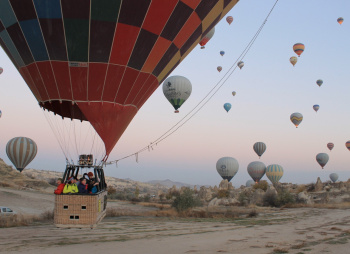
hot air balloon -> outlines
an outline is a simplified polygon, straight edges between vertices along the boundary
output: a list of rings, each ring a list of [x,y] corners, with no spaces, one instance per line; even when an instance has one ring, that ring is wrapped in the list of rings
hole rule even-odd
[[[244,65],[244,62],[243,61],[239,61],[237,64],[237,65],[241,70]]]
[[[0,109],[0,119],[2,116],[2,111]]]
[[[274,184],[278,183],[279,181],[282,177],[284,172],[283,167],[277,164],[274,164],[267,166],[266,171],[266,175],[270,181]]]
[[[265,143],[261,142],[257,142],[253,145],[253,149],[255,152],[259,157],[259,159],[266,150],[266,146]]]
[[[228,113],[231,108],[231,104],[229,103],[225,103],[224,106],[223,106],[226,111],[227,111]]]
[[[304,44],[300,43],[297,43],[293,45],[293,49],[294,51],[298,56],[299,58],[300,56],[304,51],[305,47]]]
[[[319,110],[320,106],[316,104],[314,105],[313,106],[314,111],[318,112],[317,111]]]
[[[341,25],[343,23],[344,19],[341,17],[340,16],[337,20],[337,22]]]
[[[290,119],[292,122],[296,127],[297,129],[299,125],[302,122],[303,118],[302,114],[297,112],[296,112],[292,114],[291,113]]]
[[[206,44],[207,44],[207,43],[213,36],[215,32],[215,27],[213,27],[210,31],[206,33],[204,37],[203,36],[199,44],[201,47],[201,49],[204,49]],[[179,12],[178,15],[181,15]]]
[[[327,146],[329,150],[332,150],[334,148],[334,144],[332,143],[328,143]]]
[[[26,137],[16,137],[7,142],[6,151],[8,157],[17,169],[18,171],[22,172],[22,171],[35,157],[37,153],[37,146],[35,142],[31,139]]]
[[[234,92],[233,90],[232,95],[235,96],[236,94],[235,90]]]
[[[348,141],[347,141],[345,145],[346,145],[346,147],[350,152],[350,140]]]
[[[266,171],[266,167],[265,164],[259,161],[255,161],[248,164],[247,168],[248,173],[256,183],[260,181],[260,180],[264,175]]]
[[[338,174],[334,173],[331,173],[329,176],[332,182],[335,183],[338,179],[339,175],[338,177]]]
[[[246,187],[250,187],[254,185],[255,183],[255,181],[250,179],[251,180],[247,180],[246,185]]]
[[[316,81],[316,83],[319,87],[323,84],[323,80],[319,79]]]
[[[221,177],[225,180],[226,179],[229,181],[235,176],[238,171],[239,167],[238,161],[234,158],[230,157],[224,157],[222,158],[221,158],[217,161],[216,166],[217,171]]]
[[[3,68],[1,66],[0,68],[0,74],[4,73],[3,72]]]
[[[189,97],[192,91],[192,87],[191,83],[187,78],[180,76],[172,76],[168,78],[163,82],[163,92],[165,96],[168,100],[173,106],[175,110],[175,114],[176,113],[180,112],[178,110],[182,105]]]
[[[324,153],[319,153],[318,155],[317,153],[316,160],[322,168],[322,170],[327,163],[329,159],[329,158],[328,154]]]
[[[220,51],[220,55],[222,56],[226,53],[224,51]]]
[[[228,16],[226,19],[227,23],[230,25],[233,21],[233,17],[232,16]]]
[[[218,66],[217,69],[220,73],[222,69],[222,67],[220,66]]]
[[[293,56],[291,57],[290,58],[290,62],[294,67],[296,63],[297,63],[298,59],[298,58],[294,56]]]

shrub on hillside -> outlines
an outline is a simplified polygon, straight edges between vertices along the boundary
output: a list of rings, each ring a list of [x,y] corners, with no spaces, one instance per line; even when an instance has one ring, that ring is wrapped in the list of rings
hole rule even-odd
[[[276,205],[277,196],[275,192],[266,192],[263,197],[263,202],[264,206],[270,206],[274,207],[278,205]]]
[[[219,199],[224,198],[228,198],[229,196],[229,191],[227,190],[221,189],[223,190],[219,190],[217,193],[217,198]]]
[[[263,180],[264,181],[258,181],[260,182],[256,183],[252,186],[254,190],[259,189],[263,189],[261,190],[266,191],[268,187],[268,185],[267,181]]]
[[[177,211],[178,212],[183,212],[191,208],[198,206],[202,205],[201,204],[200,200],[196,197],[194,197],[194,193],[192,189],[186,188],[183,192],[183,193],[178,195],[175,199],[172,205]]]
[[[240,205],[245,206],[243,205],[248,205],[250,202],[250,194],[246,191],[242,191],[239,195],[238,200],[240,204]]]
[[[279,192],[278,193],[276,201],[276,206],[279,207],[289,204],[293,204],[295,203],[295,199],[294,197],[290,192],[286,190],[283,190]]]

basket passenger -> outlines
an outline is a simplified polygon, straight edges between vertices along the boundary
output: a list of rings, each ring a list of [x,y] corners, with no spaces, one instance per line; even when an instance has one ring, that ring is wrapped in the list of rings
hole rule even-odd
[[[88,192],[91,193],[97,193],[99,191],[98,188],[99,182],[96,176],[95,178],[92,172],[90,172],[86,175],[88,175],[89,179],[87,182],[88,186]]]
[[[61,195],[64,189],[65,185],[65,183],[64,185],[63,180],[62,178],[58,178],[56,182],[57,183],[57,187],[55,191],[54,190],[54,194],[59,195],[60,193]]]
[[[86,183],[86,179],[84,178],[80,178],[80,182],[78,186],[78,189],[79,193],[83,194],[87,194],[88,192],[88,185]]]
[[[76,184],[74,182],[74,177],[70,177],[68,180],[68,181],[63,190],[63,193],[66,194],[74,193],[78,193],[78,188]]]

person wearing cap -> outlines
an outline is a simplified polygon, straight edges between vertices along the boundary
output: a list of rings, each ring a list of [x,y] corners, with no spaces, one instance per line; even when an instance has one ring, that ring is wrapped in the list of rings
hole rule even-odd
[[[88,192],[91,193],[96,193],[98,191],[98,187],[99,183],[96,178],[92,177],[94,176],[92,172],[89,172],[88,174],[89,180],[87,181],[88,187]],[[92,192],[92,190],[94,187],[94,192]]]
[[[63,193],[66,194],[74,193],[78,193],[78,189],[75,183],[73,183],[74,177],[70,177],[68,180],[68,182],[65,186],[63,190]]]
[[[63,190],[65,186],[65,184],[63,182],[62,178],[58,178],[56,182],[57,184],[57,188],[54,192],[54,194],[58,194],[56,195],[62,194]]]

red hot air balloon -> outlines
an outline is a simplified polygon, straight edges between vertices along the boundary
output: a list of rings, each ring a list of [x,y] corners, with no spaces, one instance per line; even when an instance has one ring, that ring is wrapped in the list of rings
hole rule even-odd
[[[332,143],[328,143],[327,146],[328,149],[331,150],[334,148],[334,144]]]
[[[232,16],[228,16],[226,19],[227,23],[230,25],[233,21],[233,17]]]
[[[207,35],[238,1],[226,0],[220,6],[216,1],[206,0],[190,1],[167,0],[130,0],[126,1],[114,0],[105,1],[75,0],[23,0],[21,1],[1,1],[0,16],[0,44],[26,82],[41,107],[63,117],[89,121],[104,142],[107,156],[109,154],[137,112],[159,85],[176,67],[196,45],[200,39]]]
[[[212,28],[214,29],[212,29],[206,34],[205,35],[200,42],[201,49],[204,49],[206,44],[213,36],[215,32],[215,27]]]

